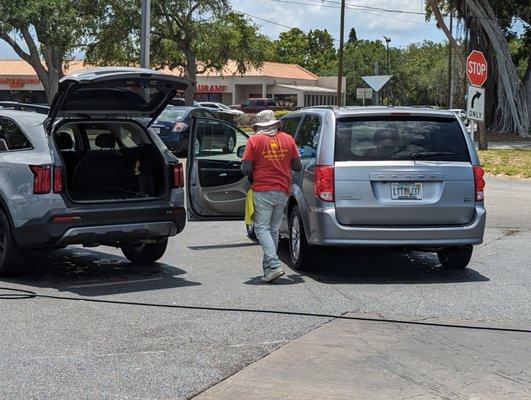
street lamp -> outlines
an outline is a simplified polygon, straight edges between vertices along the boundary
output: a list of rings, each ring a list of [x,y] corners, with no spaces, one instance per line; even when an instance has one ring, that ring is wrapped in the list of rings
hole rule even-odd
[[[383,37],[386,43],[386,55],[387,61],[386,59],[387,67],[387,73],[389,76],[390,72],[390,66],[389,47],[389,43],[391,42],[391,38],[384,35]],[[388,89],[386,90],[387,94],[387,104],[389,107],[390,93],[390,89]]]

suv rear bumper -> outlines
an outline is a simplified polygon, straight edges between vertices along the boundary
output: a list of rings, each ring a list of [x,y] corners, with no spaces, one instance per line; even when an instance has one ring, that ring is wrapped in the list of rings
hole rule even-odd
[[[309,244],[314,245],[339,246],[396,246],[429,247],[471,245],[482,244],[486,218],[486,212],[483,206],[476,206],[476,216],[468,225],[462,225],[414,227],[351,226],[340,225],[337,221],[334,208],[314,210],[310,214],[311,235],[309,235]]]
[[[185,208],[181,207],[176,207],[169,203],[159,203],[154,205],[129,207],[125,209],[114,208],[98,209],[77,211],[73,209],[52,210],[43,217],[38,219],[29,221],[20,227],[13,229],[14,238],[18,246],[25,248],[34,248],[57,247],[74,244],[91,245],[113,245],[125,242],[131,242],[151,239],[155,240],[170,236],[176,235],[184,229],[186,218]],[[54,217],[73,216],[77,220],[69,221],[54,221]]]

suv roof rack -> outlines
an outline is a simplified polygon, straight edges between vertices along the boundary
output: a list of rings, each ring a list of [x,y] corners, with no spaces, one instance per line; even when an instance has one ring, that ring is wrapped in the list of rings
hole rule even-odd
[[[339,106],[335,105],[316,105],[314,106],[308,106],[299,108],[302,110],[303,109],[330,109],[334,110],[339,108]]]
[[[5,109],[10,109],[20,111],[27,111],[39,113],[44,114],[49,114],[49,106],[43,105],[32,104],[15,102],[13,101],[0,101],[0,108]]]

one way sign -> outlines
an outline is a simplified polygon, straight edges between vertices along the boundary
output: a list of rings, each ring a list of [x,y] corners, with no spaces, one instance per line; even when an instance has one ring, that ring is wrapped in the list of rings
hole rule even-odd
[[[485,106],[485,88],[468,85],[467,106],[467,117],[472,120],[484,122]]]

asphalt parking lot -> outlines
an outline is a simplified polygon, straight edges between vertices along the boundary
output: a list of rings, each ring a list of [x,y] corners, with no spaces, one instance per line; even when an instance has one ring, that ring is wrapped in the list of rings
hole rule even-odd
[[[8,290],[0,289],[0,311],[2,318],[0,357],[3,366],[0,370],[0,398],[17,399],[145,399],[190,398],[278,348],[322,325],[331,319],[306,316],[193,309],[193,306],[319,313],[337,315],[347,312],[364,313],[390,318],[425,319],[470,323],[476,321],[488,324],[529,328],[531,324],[530,214],[531,192],[529,181],[511,181],[488,179],[487,204],[489,215],[485,243],[475,249],[470,268],[464,271],[441,270],[434,254],[406,254],[375,250],[334,251],[322,253],[317,270],[302,275],[291,270],[275,285],[261,285],[259,262],[260,248],[245,238],[242,222],[189,223],[183,233],[171,240],[168,252],[158,265],[132,267],[117,250],[108,248],[87,249],[75,247],[49,254],[37,254],[28,259],[21,276],[0,281],[0,287],[31,291],[43,295],[66,297],[71,299],[35,298],[4,298]],[[184,308],[158,307],[154,304],[180,306]],[[283,258],[287,258],[286,245],[280,250]],[[522,350],[530,337],[522,336]],[[80,297],[99,302],[77,301]],[[112,301],[134,304],[117,304]]]

